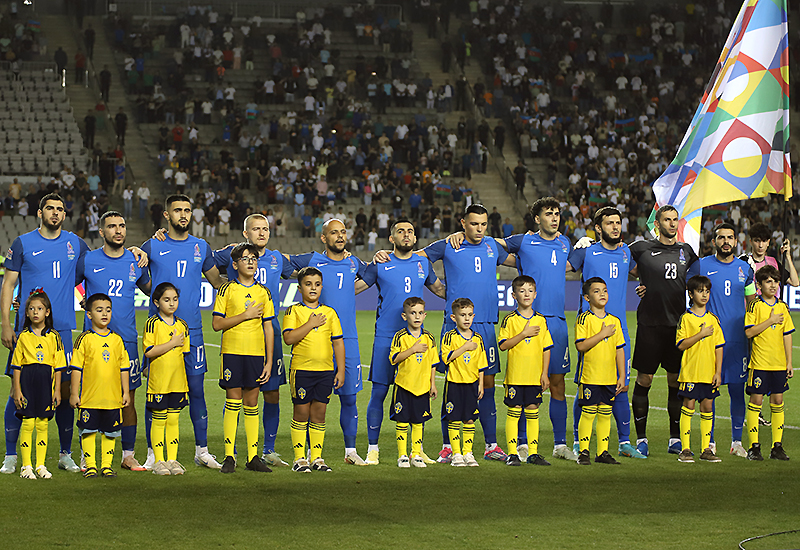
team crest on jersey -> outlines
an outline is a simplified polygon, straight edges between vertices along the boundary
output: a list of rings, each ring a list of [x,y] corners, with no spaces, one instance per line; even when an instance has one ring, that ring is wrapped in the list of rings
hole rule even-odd
[[[491,258],[494,257],[494,252],[489,243],[487,241],[486,245],[487,249],[487,257]]]
[[[508,396],[510,399],[514,399],[516,395],[516,389],[512,387],[511,386],[508,390]]]
[[[682,264],[680,265],[685,265],[686,261],[685,255],[683,249],[680,249],[679,256],[679,262]]]
[[[223,376],[226,381],[229,381],[231,377],[231,373],[230,369],[226,368],[223,372]]]
[[[738,278],[740,283],[746,282],[745,281],[746,277],[741,267],[739,267],[738,270]]]
[[[71,243],[67,241],[67,256],[68,260],[73,260],[75,257],[75,252],[73,247]]]
[[[424,355],[423,353],[417,353],[415,354],[417,362],[420,363],[422,362]]]
[[[36,355],[37,362],[42,363],[43,363],[44,359],[44,355],[43,352],[37,350]]]
[[[102,357],[104,361],[106,363],[110,361],[110,352],[108,348],[108,344],[104,344],[103,346]]]
[[[304,399],[306,395],[306,391],[304,388],[300,388],[297,390],[297,394],[300,399]]]
[[[352,258],[348,261],[350,261],[350,272],[352,273],[356,273],[357,271],[357,267],[355,263],[352,259]]]
[[[563,241],[561,244],[562,252],[566,254],[568,254],[568,250],[566,245]]]
[[[163,395],[161,394],[157,394],[155,397],[155,401],[158,403],[160,403],[162,401]]]
[[[394,406],[394,410],[395,414],[399,414],[402,410],[402,408],[403,408],[401,403],[397,402]]]
[[[760,377],[756,377],[753,382],[753,385],[755,388],[759,388],[761,386],[762,382],[761,378]]]
[[[200,249],[198,244],[195,244],[194,251],[194,262],[199,264],[202,260]]]
[[[470,354],[468,353],[464,353],[463,355],[465,364],[468,365],[470,361]]]
[[[136,276],[135,265],[133,262],[130,264],[129,275],[129,281],[131,282],[135,282],[136,280]]]
[[[274,271],[279,269],[278,268],[278,263],[276,258],[273,254],[270,258],[271,258],[270,263],[270,269]]]
[[[529,338],[525,338],[525,342],[526,344],[530,344],[531,340],[531,338],[527,337]]]
[[[584,399],[589,400],[591,397],[591,389],[589,388],[584,388]]]
[[[90,413],[89,411],[84,409],[81,413],[81,420],[85,423],[87,423],[90,419]]]
[[[695,384],[693,383],[687,383],[686,386],[686,390],[690,392],[694,390]]]
[[[445,405],[445,409],[448,414],[453,412],[454,408],[454,405],[451,403],[453,402],[449,402]]]
[[[628,252],[624,250],[623,251],[623,264],[628,264]]]
[[[425,277],[425,272],[421,262],[418,262],[418,278],[420,279],[424,279]]]

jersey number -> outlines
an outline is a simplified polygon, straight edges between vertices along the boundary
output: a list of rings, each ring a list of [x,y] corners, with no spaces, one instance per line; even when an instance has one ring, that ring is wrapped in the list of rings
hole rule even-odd
[[[611,279],[615,279],[618,278],[618,264],[616,263],[610,263],[609,266],[610,270],[610,274],[609,275]]]
[[[52,264],[52,268],[53,278],[56,279],[60,279],[61,276],[60,261],[54,261]]]
[[[185,277],[185,274],[187,265],[187,261],[185,260],[180,260],[178,261],[177,262],[177,277],[181,278]]]
[[[111,279],[107,282],[109,282],[109,286],[108,297],[121,297],[123,296],[122,292],[123,280],[117,280]]]
[[[731,281],[726,279],[724,287],[724,292],[726,296],[730,296],[731,294]]]
[[[480,273],[482,269],[480,257],[475,257],[474,262],[475,260],[475,271],[476,273]]]
[[[261,285],[266,285],[267,283],[267,272],[266,268],[261,267],[263,268],[258,268],[256,274],[256,278]]]
[[[665,271],[665,279],[677,279],[677,264],[673,263],[664,263]]]
[[[555,249],[554,251],[553,249],[551,256],[551,263],[555,266],[559,265],[558,264],[556,253]]]
[[[410,277],[405,277],[404,282],[404,289],[405,293],[410,293],[412,289],[412,282]]]
[[[339,284],[338,288],[341,289],[342,289],[343,281],[343,273],[337,273],[337,275],[339,279]]]

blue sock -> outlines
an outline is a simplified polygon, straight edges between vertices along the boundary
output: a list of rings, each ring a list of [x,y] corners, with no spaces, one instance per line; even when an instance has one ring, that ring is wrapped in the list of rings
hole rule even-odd
[[[372,387],[371,394],[367,409],[368,439],[370,445],[377,445],[379,440],[381,426],[384,414],[384,402],[389,390],[389,386],[381,383],[373,382]]]
[[[123,426],[121,430],[121,444],[123,451],[134,451],[134,449],[136,438],[137,428],[136,424],[131,426]]]
[[[447,420],[443,418],[441,421],[441,426],[443,442],[443,445],[448,445],[450,444],[448,428],[449,423],[448,420]]]
[[[554,445],[566,445],[566,433],[567,415],[568,417],[566,400],[558,400],[551,397],[549,408],[549,414],[553,428],[554,440]]]
[[[485,441],[487,445],[496,444],[497,440],[496,435],[496,418],[497,412],[495,400],[495,392],[496,388],[493,386],[489,388],[484,388],[484,394],[482,399],[478,401],[479,409],[479,418],[484,434]]]
[[[518,445],[527,445],[528,442],[527,437],[527,420],[524,413],[524,411],[519,420],[518,427],[518,438],[517,436]]]
[[[263,452],[266,454],[274,452],[274,447],[279,425],[280,415],[280,405],[277,403],[269,403],[264,401],[263,417],[264,441]]]
[[[60,446],[60,451],[69,454],[71,450],[74,420],[74,410],[68,402],[63,402],[56,408],[55,415],[58,430]]]
[[[573,434],[574,436],[573,441],[578,443],[579,439],[578,430],[578,426],[582,410],[581,406],[579,404],[577,395],[573,403]],[[551,404],[552,407],[552,401]]]
[[[339,395],[341,407],[340,416],[340,424],[343,432],[345,445],[346,448],[355,448],[358,423],[358,412],[356,404],[356,394],[350,395]]]
[[[728,390],[730,398],[730,405],[732,424],[732,441],[742,441],[742,436],[745,414],[745,393],[744,388],[745,384],[728,384]]]
[[[207,434],[208,422],[207,409],[204,397],[204,375],[187,376],[189,390],[188,394],[189,400],[190,417],[194,428],[196,446],[207,447]]]
[[[16,416],[16,408],[13,400],[10,396],[5,409],[4,418],[6,453],[7,456],[17,456],[17,446],[22,420]]]
[[[630,442],[630,427],[631,411],[627,393],[626,391],[617,395],[612,406],[612,411],[617,425],[618,439],[619,442]]]
[[[152,410],[148,408],[145,408],[145,425],[146,439],[148,450],[152,449],[151,439],[150,435],[152,422]]]

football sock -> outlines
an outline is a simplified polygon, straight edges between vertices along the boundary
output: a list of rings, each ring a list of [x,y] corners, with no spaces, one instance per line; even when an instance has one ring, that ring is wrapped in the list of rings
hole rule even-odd
[[[672,439],[680,439],[680,411],[684,400],[678,396],[678,388],[669,386],[668,389],[668,399],[667,406],[669,419],[670,437]]]
[[[712,399],[712,423],[710,433],[710,443],[714,443],[715,442],[714,435],[715,421],[716,411],[716,401]],[[702,419],[702,413],[701,415],[701,421]],[[706,447],[703,447],[704,451]]]
[[[398,453],[398,457],[405,456],[407,455],[407,441],[408,423],[397,422],[396,427],[396,438]]]
[[[474,422],[472,423],[463,423],[463,435],[462,450],[463,454],[471,453],[473,449],[474,438],[475,434],[475,426]]]
[[[524,445],[528,444],[527,427],[526,421],[524,415],[521,415],[519,420],[518,427],[517,445]]]
[[[115,438],[103,434],[101,441],[101,450],[102,454],[101,461],[101,468],[111,468],[113,460],[115,445]]]
[[[152,414],[152,410],[148,408],[145,408],[145,432],[147,444],[148,449],[152,449],[151,434]]]
[[[761,407],[753,403],[747,402],[746,419],[746,424],[748,429],[749,443],[751,445],[755,443],[759,443],[759,415]]]
[[[35,422],[36,434],[36,467],[43,466],[46,458],[48,443],[48,433],[49,419],[45,418],[37,418]]]
[[[301,421],[292,420],[290,429],[291,439],[293,447],[295,461],[305,457],[305,445],[308,427],[308,421],[300,422]]]
[[[524,414],[527,426],[529,453],[531,455],[538,454],[539,421],[539,408],[535,409],[525,409]]]
[[[578,398],[576,397],[573,402],[573,441],[579,441],[579,423],[581,415],[581,409]]]
[[[242,399],[226,399],[225,404],[225,409],[223,417],[224,452],[226,457],[230,456],[234,456],[236,435],[240,411],[242,407]]]
[[[166,458],[170,461],[177,460],[178,447],[179,443],[179,425],[180,409],[168,409],[167,414],[167,420],[165,428],[166,450]]]
[[[151,436],[153,445],[153,450],[156,462],[160,462],[165,460],[165,434],[168,415],[168,410],[156,410],[152,412]]]
[[[451,448],[452,448],[453,454],[461,454],[461,440],[460,431],[462,422],[458,421],[453,422],[449,422],[447,430],[449,436]]]
[[[714,416],[714,412],[707,412],[707,413],[700,411],[701,447],[703,451],[709,447],[711,442],[711,436]]]
[[[245,431],[247,446],[247,452],[248,462],[257,455],[258,448],[259,426],[259,408],[257,404],[255,407],[243,406]]]
[[[635,427],[638,439],[643,439],[647,438],[646,431],[649,408],[649,399],[648,395],[650,388],[641,385],[637,382],[634,387],[632,398],[631,405]]]
[[[692,418],[694,413],[694,410],[682,405],[681,411],[680,428],[681,438],[680,436],[681,444],[683,449],[690,449],[691,427]]]
[[[58,430],[60,446],[60,451],[67,454],[71,453],[71,448],[73,432],[74,418],[74,410],[70,405],[68,400],[61,403],[55,410],[55,417]]]
[[[123,451],[133,451],[135,444],[137,431],[137,427],[135,424],[130,426],[122,426],[121,431],[121,444]]]
[[[568,412],[567,407],[566,400],[558,400],[551,397],[549,408],[550,419],[553,427],[554,441],[554,445],[566,445],[566,429]]]
[[[784,429],[785,412],[785,406],[783,403],[779,404],[774,404],[770,403],[772,430],[772,439],[773,445],[776,443],[782,443],[782,437]]]
[[[443,446],[444,447],[450,446],[450,439],[449,426],[450,422],[446,418],[442,418],[441,423],[442,430]]]
[[[264,400],[263,409],[263,418],[264,440],[263,451],[265,454],[274,452],[275,446],[275,442],[279,426],[280,416],[280,407],[279,403],[270,403]]]
[[[588,406],[583,406],[579,423],[579,439],[580,451],[588,450],[589,448],[594,420],[597,414],[597,405],[586,405]]]
[[[310,451],[309,452],[309,460],[312,462],[321,457],[323,451],[324,439],[326,427],[325,423],[319,423],[309,422],[308,427],[308,435]]]
[[[522,416],[522,407],[509,407],[507,411],[506,424],[507,448],[507,454],[518,454],[518,447],[517,449],[518,441],[518,430],[520,417]]]
[[[411,454],[412,457],[417,456],[421,456],[422,452],[423,432],[423,424],[419,423],[411,423],[411,440],[412,444],[411,449],[412,449]]]
[[[619,443],[630,442],[630,430],[631,410],[627,392],[621,392],[615,399],[612,405],[612,412],[616,423]]]
[[[489,445],[496,444],[497,440],[496,433],[497,412],[495,398],[495,386],[484,388],[484,393],[483,398],[478,401],[479,419],[483,431],[486,444]]]
[[[22,420],[16,416],[16,407],[12,397],[9,397],[4,413],[4,425],[6,449],[5,456],[16,456],[17,452],[17,444]]]
[[[190,417],[193,425],[195,437],[195,445],[201,447],[207,447],[207,440],[208,418],[203,386],[204,380],[204,375],[193,375],[187,377]]]
[[[81,436],[81,444],[84,460],[87,468],[96,468],[96,436],[97,432],[92,432]]]
[[[728,384],[728,391],[730,398],[730,408],[732,427],[732,441],[741,441],[745,415],[745,383],[739,384]]]
[[[597,455],[601,455],[603,452],[607,452],[609,445],[612,410],[612,405],[601,404],[598,406],[597,421],[597,425],[596,429],[597,433]]]
[[[384,413],[383,407],[385,399],[388,394],[389,386],[381,383],[373,382],[371,392],[370,398],[367,409],[367,423],[368,441],[370,445],[377,445],[379,441],[380,431]]]
[[[356,439],[358,424],[358,412],[356,402],[356,394],[350,395],[339,395],[341,407],[340,414],[340,423],[344,438],[345,448],[356,448]]]
[[[32,447],[33,433],[35,425],[35,418],[23,418],[19,432],[20,458],[23,467],[28,466],[32,466],[31,456],[32,454]]]

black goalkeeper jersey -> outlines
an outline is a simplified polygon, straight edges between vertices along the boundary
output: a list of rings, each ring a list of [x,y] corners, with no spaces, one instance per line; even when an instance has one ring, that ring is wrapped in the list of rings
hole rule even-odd
[[[630,247],[633,258],[637,264],[640,281],[646,288],[646,292],[637,309],[637,324],[645,326],[662,326],[677,327],[681,315],[686,311],[686,280],[699,272],[698,257],[689,244],[679,242],[673,245],[665,245],[656,239],[634,242]]]

